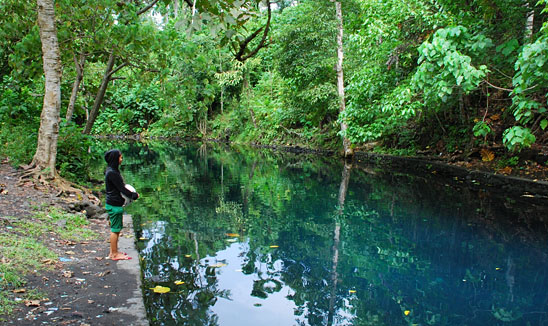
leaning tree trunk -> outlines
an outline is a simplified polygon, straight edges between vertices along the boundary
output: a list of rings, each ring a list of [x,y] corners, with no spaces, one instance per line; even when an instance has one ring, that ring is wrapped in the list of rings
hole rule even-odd
[[[61,72],[60,53],[55,22],[55,16],[53,0],[37,0],[38,19],[37,18],[42,46],[43,62],[43,67],[45,78],[45,90],[36,152],[33,158],[31,165],[39,169],[48,171],[45,173],[50,177],[55,177],[56,173],[55,169],[60,117],[61,91],[60,87],[61,79]]]
[[[340,103],[339,111],[341,115],[345,110],[345,94],[344,87],[343,64],[343,21],[341,4],[339,1],[335,1],[336,13],[338,23],[337,44],[337,53],[338,59],[336,67],[337,77],[337,84]],[[347,138],[346,133],[348,127],[346,122],[343,120],[340,125],[343,136],[344,157],[351,157],[354,155],[350,140]]]
[[[84,129],[82,134],[89,134],[92,128],[97,117],[101,106],[109,83],[111,79],[113,73],[113,69],[115,61],[115,56],[112,51],[110,54],[102,81],[98,91],[96,95],[92,109],[88,118]]]
[[[85,57],[84,53],[81,53],[78,60],[75,53],[74,58],[76,73],[76,77],[74,82],[69,104],[67,108],[66,119],[67,123],[71,121],[73,115],[75,103],[80,85],[83,78],[83,70],[85,61]]]

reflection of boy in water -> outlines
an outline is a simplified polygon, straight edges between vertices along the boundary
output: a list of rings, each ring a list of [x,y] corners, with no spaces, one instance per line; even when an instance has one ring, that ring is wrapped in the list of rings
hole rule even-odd
[[[111,230],[110,239],[110,252],[108,258],[114,260],[128,260],[132,258],[122,252],[118,252],[118,241],[120,232],[123,226],[123,206],[126,200],[122,197],[122,193],[127,197],[133,200],[137,199],[139,196],[137,192],[132,192],[125,187],[125,184],[119,170],[119,166],[122,162],[123,159],[122,154],[118,149],[113,149],[106,152],[104,158],[108,165],[105,174],[106,198],[106,208],[109,217]]]

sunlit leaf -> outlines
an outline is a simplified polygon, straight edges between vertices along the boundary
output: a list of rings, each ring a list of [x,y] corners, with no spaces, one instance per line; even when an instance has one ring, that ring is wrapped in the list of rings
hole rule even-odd
[[[233,237],[239,237],[240,235],[236,233],[226,233],[226,236]]]
[[[183,281],[178,280],[173,283],[176,285],[180,285],[186,283]]]
[[[410,312],[409,310],[405,310],[404,313],[405,316],[407,316],[411,313]]]
[[[153,288],[149,288],[155,293],[167,293],[171,290],[170,289],[169,287],[165,287],[157,285],[157,286]]]
[[[277,248],[280,246],[276,245],[271,245],[270,248]]]

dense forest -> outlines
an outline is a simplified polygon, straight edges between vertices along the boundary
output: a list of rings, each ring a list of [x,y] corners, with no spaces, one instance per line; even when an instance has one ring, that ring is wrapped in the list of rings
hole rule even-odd
[[[85,165],[91,135],[137,135],[142,139],[149,137],[184,137],[225,140],[232,142],[337,149],[351,155],[353,150],[365,150],[404,155],[450,155],[462,158],[476,155],[505,169],[517,164],[523,151],[543,152],[548,142],[548,45],[547,2],[543,0],[270,0],[96,0],[1,0],[0,57],[0,154],[16,164],[33,162],[34,166],[68,177],[76,177]]]

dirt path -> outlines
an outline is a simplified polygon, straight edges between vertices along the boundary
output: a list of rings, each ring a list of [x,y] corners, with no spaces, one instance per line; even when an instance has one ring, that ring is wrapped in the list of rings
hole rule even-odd
[[[134,258],[128,261],[112,261],[104,258],[108,255],[108,243],[109,231],[106,220],[90,220],[87,227],[99,234],[95,239],[77,242],[61,240],[53,233],[41,242],[59,256],[59,261],[45,261],[44,264],[54,268],[36,271],[28,271],[26,284],[16,289],[10,289],[12,298],[20,302],[15,308],[14,313],[8,316],[0,316],[1,325],[122,325],[148,325],[145,316],[141,290],[138,254],[134,248],[134,243],[132,227],[125,220],[126,227],[120,241],[120,248]],[[15,229],[10,226],[10,221],[32,220],[33,212],[38,207],[45,207],[59,204],[60,199],[55,197],[53,189],[39,188],[28,182],[20,185],[18,172],[6,164],[0,164],[0,235],[9,235]],[[36,291],[45,294],[45,300],[23,300],[25,293]]]

